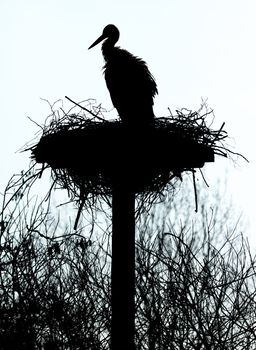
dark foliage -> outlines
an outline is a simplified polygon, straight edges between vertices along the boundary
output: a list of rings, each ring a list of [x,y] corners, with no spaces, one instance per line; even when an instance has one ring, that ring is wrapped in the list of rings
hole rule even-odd
[[[111,251],[109,243],[110,232],[106,224],[103,229],[104,233],[96,234],[96,219],[92,222],[90,228],[82,227],[77,231],[56,223],[48,209],[27,200],[27,191],[18,193],[14,187],[18,182],[13,179],[7,188],[3,200],[3,208],[1,212],[0,287],[0,349],[109,349],[110,323],[110,267]],[[136,346],[138,350],[157,349],[161,350],[172,349],[211,349],[215,350],[232,349],[252,349],[256,348],[255,259],[250,254],[247,244],[241,236],[236,236],[232,229],[224,235],[223,224],[228,219],[225,212],[223,218],[213,215],[207,223],[207,213],[203,212],[204,222],[201,227],[197,226],[191,228],[189,222],[176,231],[168,220],[163,225],[152,208],[151,216],[143,216],[138,224],[136,252]],[[220,245],[214,232],[222,236]],[[169,217],[168,209],[162,214],[165,218]],[[16,197],[12,197],[12,191],[16,193]],[[187,207],[182,209],[188,211]]]

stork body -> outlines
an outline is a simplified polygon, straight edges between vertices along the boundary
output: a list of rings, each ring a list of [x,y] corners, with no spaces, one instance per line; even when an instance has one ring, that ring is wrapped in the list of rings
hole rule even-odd
[[[127,51],[115,46],[116,43],[119,37],[119,30],[113,25],[109,25],[104,28],[103,33],[89,48],[93,47],[103,40],[102,51],[105,61],[104,70],[106,83],[114,106],[117,110],[120,117],[124,124],[129,125],[136,123],[137,125],[142,124],[142,125],[153,124],[154,120],[153,103],[153,97],[158,93],[156,83],[145,62],[141,59],[133,55]]]

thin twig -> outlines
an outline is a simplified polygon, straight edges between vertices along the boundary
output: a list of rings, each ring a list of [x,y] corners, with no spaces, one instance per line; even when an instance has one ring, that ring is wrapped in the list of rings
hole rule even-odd
[[[195,212],[199,211],[198,210],[198,205],[197,192],[195,178],[195,172],[197,171],[193,170],[192,172],[193,182],[194,191],[195,199]]]
[[[71,99],[69,97],[65,96],[66,100],[67,99],[74,104],[84,110],[92,115],[93,117],[105,122],[107,121],[105,119],[98,116],[85,107],[82,106]]]

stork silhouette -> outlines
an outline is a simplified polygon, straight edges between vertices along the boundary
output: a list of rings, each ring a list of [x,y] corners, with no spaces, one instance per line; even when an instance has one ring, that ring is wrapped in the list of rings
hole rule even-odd
[[[115,45],[119,38],[119,29],[111,23],[104,28],[102,35],[88,48],[90,49],[99,43],[104,40],[102,47],[102,51],[105,61],[104,69],[106,84],[110,93],[111,99],[114,106],[117,110],[122,122],[126,125],[147,125],[154,124],[153,99],[158,92],[156,83],[146,64],[142,59],[135,56],[125,50],[115,46]]]

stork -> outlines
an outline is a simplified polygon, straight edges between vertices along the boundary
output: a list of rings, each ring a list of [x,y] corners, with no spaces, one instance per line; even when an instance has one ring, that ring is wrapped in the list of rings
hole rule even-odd
[[[88,48],[90,49],[99,43],[104,40],[102,47],[102,51],[105,62],[104,69],[106,84],[110,94],[113,105],[117,110],[122,122],[126,125],[149,125],[154,124],[153,99],[158,92],[156,83],[146,64],[142,59],[135,56],[127,51],[116,46],[115,45],[119,38],[119,30],[115,25],[109,24],[104,29],[102,35]]]

